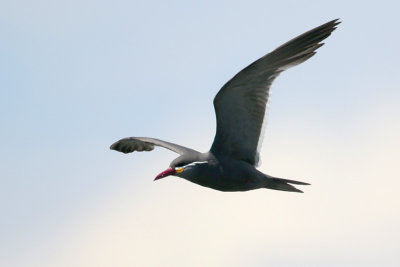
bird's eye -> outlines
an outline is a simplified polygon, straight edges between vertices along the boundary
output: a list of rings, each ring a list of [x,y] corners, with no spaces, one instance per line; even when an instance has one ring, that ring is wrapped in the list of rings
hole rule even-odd
[[[175,167],[182,167],[188,164],[185,162],[179,162],[181,163],[177,163]]]

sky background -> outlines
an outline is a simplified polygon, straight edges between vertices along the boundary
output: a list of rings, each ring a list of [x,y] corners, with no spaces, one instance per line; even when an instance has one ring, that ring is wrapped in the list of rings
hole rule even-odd
[[[0,266],[7,266],[278,266],[399,266],[400,220],[400,140],[399,9],[398,1],[138,1],[3,1],[0,6],[0,136],[2,143],[0,153]],[[343,22],[312,59],[282,74],[274,83],[268,109],[268,122],[262,149],[260,170],[274,176],[310,182],[311,186],[303,186],[304,194],[259,190],[242,193],[225,193],[204,188],[175,177],[153,182],[153,178],[167,167],[177,154],[159,147],[150,153],[123,154],[108,150],[111,143],[126,136],[149,136],[181,144],[204,152],[209,149],[216,131],[212,99],[223,84],[244,67],[291,38],[335,18],[340,18]]]

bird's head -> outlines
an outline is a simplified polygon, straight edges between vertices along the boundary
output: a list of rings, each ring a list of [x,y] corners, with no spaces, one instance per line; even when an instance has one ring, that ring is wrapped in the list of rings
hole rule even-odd
[[[198,161],[197,158],[192,157],[187,155],[182,155],[171,162],[169,168],[157,175],[155,179],[153,180],[155,181],[159,179],[164,178],[171,175],[176,175],[182,173],[186,170],[193,168],[196,162]]]

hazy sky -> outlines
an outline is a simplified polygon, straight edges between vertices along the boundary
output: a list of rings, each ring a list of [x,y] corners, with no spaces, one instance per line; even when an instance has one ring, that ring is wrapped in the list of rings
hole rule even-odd
[[[185,1],[4,1],[0,2],[0,135],[2,142],[0,153],[0,266],[7,266],[276,266],[399,266],[400,184],[400,95],[399,54],[400,41],[398,12],[400,8],[398,1],[204,1],[200,3]],[[109,150],[109,145],[118,139],[129,136],[150,136],[185,145],[201,151],[209,150],[215,131],[215,120],[212,100],[222,85],[245,66],[297,35],[335,18],[344,21],[312,59],[282,74],[273,85],[266,132],[262,150],[260,170],[274,176],[310,182],[312,186],[302,187],[304,194],[259,190],[242,193],[224,193],[201,187],[174,176],[154,183],[153,178],[167,167],[177,155],[164,149],[126,155]]]

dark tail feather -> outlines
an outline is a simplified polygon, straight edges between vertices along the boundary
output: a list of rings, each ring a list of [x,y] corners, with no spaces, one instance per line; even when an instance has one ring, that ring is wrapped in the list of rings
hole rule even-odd
[[[299,181],[292,180],[280,178],[270,177],[271,178],[274,180],[280,181],[281,182],[293,184],[300,185],[309,185],[311,184]]]
[[[285,179],[272,177],[271,176],[267,176],[268,181],[266,186],[264,187],[271,189],[284,191],[295,192],[303,193],[304,192],[300,190],[289,184],[289,183],[299,185],[310,185],[309,183],[305,183],[303,182]]]

